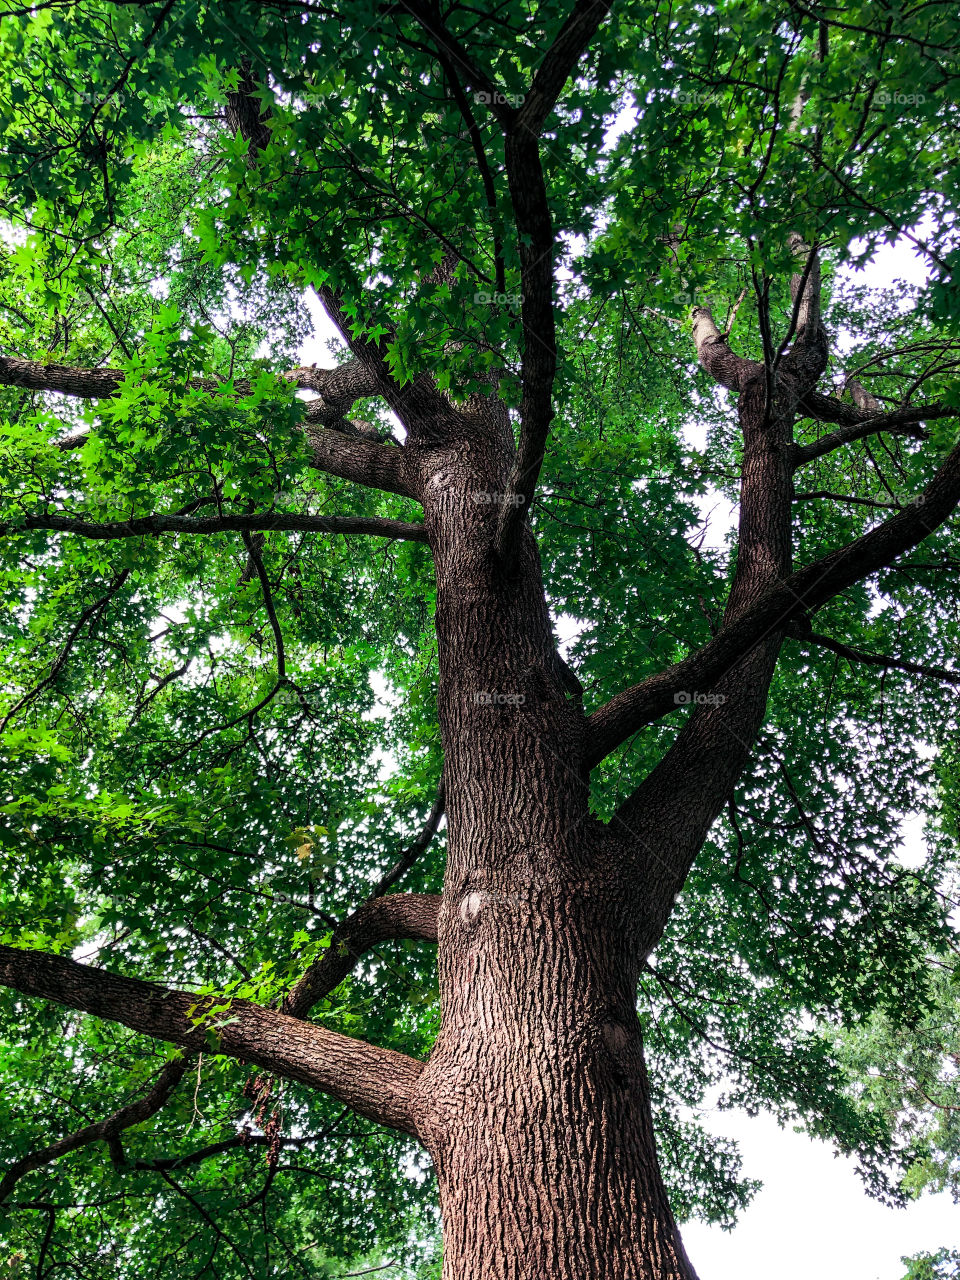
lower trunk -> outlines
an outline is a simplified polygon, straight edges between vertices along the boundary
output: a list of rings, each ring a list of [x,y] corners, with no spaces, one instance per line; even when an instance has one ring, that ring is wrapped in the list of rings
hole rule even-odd
[[[436,1165],[443,1218],[444,1280],[697,1280],[681,1244],[660,1176],[635,1001],[637,963],[624,926],[635,907],[619,887],[591,871],[589,878],[562,887],[513,878],[509,891],[474,881],[446,895],[440,918],[441,989],[444,993],[444,1026],[418,1089],[418,1127]]]
[[[437,1170],[444,1229],[443,1280],[696,1280],[683,1251],[659,1174],[636,1008],[636,993],[652,887],[637,872],[637,851],[621,823],[619,838],[590,816],[584,761],[585,718],[579,692],[557,655],[533,536],[528,528],[509,574],[490,553],[496,515],[484,476],[505,473],[512,460],[508,421],[485,432],[479,419],[471,450],[426,457],[431,471],[423,503],[437,574],[438,698],[448,802],[446,882],[438,920],[438,960],[443,1019],[440,1035],[418,1082],[412,1117]]]
[[[677,1232],[659,1172],[647,1098],[642,1087],[607,1089],[588,1066],[523,1077],[518,1063],[511,1064],[515,1086],[508,1091],[486,1087],[482,1105],[464,1105],[435,1150],[443,1224],[444,1280],[697,1280]]]

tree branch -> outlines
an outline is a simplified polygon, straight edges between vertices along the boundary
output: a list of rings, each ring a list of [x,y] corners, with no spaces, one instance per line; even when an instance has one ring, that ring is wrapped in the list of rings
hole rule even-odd
[[[402,421],[410,437],[423,441],[442,439],[459,419],[452,402],[442,394],[428,375],[420,374],[402,385],[392,374],[387,357],[391,325],[386,325],[386,336],[372,340],[361,333],[356,313],[348,314],[338,291],[329,285],[318,285],[314,291],[353,353],[357,384],[365,388],[363,394],[380,394]],[[371,452],[362,457],[350,458],[331,440],[316,436],[308,427],[307,434],[315,448],[316,467],[366,485],[418,497],[416,483],[407,471],[403,451],[382,449],[383,457]],[[257,96],[258,85],[248,61],[243,62],[237,93],[231,94],[227,112],[228,126],[248,140],[247,165],[257,167],[259,151],[270,143],[269,111]],[[438,16],[409,2],[403,6],[428,31],[436,30],[446,37],[445,48],[461,65],[475,72]],[[319,410],[320,423],[337,428],[336,387],[317,387],[326,404],[327,395],[332,396],[330,407]],[[290,372],[303,375],[303,369]]]
[[[482,100],[502,125],[508,124],[516,115],[516,110],[508,104],[501,87],[476,65],[463,45],[444,24],[439,7],[405,0],[403,7],[418,23],[432,41],[439,55],[457,66],[467,86],[482,95]]]
[[[148,1093],[134,1102],[122,1107],[103,1120],[82,1128],[43,1148],[27,1155],[10,1165],[0,1181],[0,1204],[7,1199],[17,1183],[29,1173],[48,1164],[81,1147],[97,1141],[109,1142],[126,1129],[150,1118],[163,1107],[185,1074],[188,1061],[179,1055],[166,1064]]]
[[[382,941],[404,938],[437,941],[437,915],[441,899],[440,895],[397,894],[387,897],[383,896],[413,865],[429,846],[437,831],[445,809],[445,790],[442,776],[434,803],[422,830],[394,864],[381,878],[366,901],[334,930],[329,950],[302,975],[281,1006],[283,1011],[299,1017],[305,1016],[317,1001],[334,989],[353,968],[363,954]]]
[[[318,1001],[338,986],[366,952],[381,942],[396,939],[409,939],[437,942],[437,916],[441,899],[440,894],[396,894],[371,898],[353,913],[334,931],[329,948],[322,957],[309,967],[293,987],[281,1006],[282,1012],[298,1018],[304,1018]]]
[[[383,895],[406,874],[429,846],[436,834],[446,809],[445,781],[442,774],[433,805],[421,830],[413,842],[405,849],[396,862],[381,878],[370,896],[375,898]]]
[[[230,1151],[259,1146],[268,1146],[273,1142],[284,1148],[299,1148],[322,1140],[327,1135],[323,1133],[294,1137],[272,1136],[243,1132],[221,1141],[182,1155],[140,1159],[130,1162],[133,1169],[146,1171],[174,1170],[195,1165]]]
[[[55,392],[83,399],[108,399],[117,393],[126,376],[123,369],[78,367],[0,356],[0,384],[35,390]],[[315,391],[331,409],[337,407],[342,414],[359,399],[378,394],[378,386],[362,363],[353,359],[329,369],[321,369],[315,365],[298,367],[282,372],[279,376],[299,389]],[[193,379],[186,385],[191,389],[216,394],[243,396],[252,393],[252,384],[244,378],[228,385],[215,378]]]
[[[869,653],[849,646],[823,634],[808,632],[789,626],[786,632],[788,638],[799,643],[826,649],[849,661],[885,669],[894,669],[960,686],[960,672],[885,655]]]
[[[740,775],[765,715],[767,695],[782,641],[782,622],[773,615],[752,635],[749,645],[733,650],[709,683],[691,662],[662,705],[693,703],[693,713],[664,757],[616,811],[613,824],[625,831],[632,846],[636,873],[644,887],[645,907],[637,923],[637,943],[644,955],[657,943],[697,851]],[[769,278],[757,282],[764,350],[764,364],[744,360],[732,353],[705,308],[694,309],[694,337],[701,362],[717,379],[739,391],[738,415],[743,437],[737,558],[721,632],[701,653],[712,652],[792,576],[792,472],[793,428],[800,398],[818,382],[828,359],[827,339],[819,322],[819,278],[815,254],[796,239],[791,248],[805,257],[804,272],[790,280],[795,302],[790,329],[797,337],[787,352],[790,334],[775,352],[768,310]],[[601,710],[597,724],[604,732],[611,727]]]
[[[496,555],[505,565],[512,562],[535,493],[553,414],[552,394],[557,364],[557,350],[554,299],[554,235],[551,211],[540,157],[539,134],[567,79],[610,8],[604,0],[578,0],[538,69],[525,100],[506,130],[505,165],[514,215],[520,262],[522,350],[521,367],[520,442],[500,511],[494,546]]]
[[[516,457],[502,502],[494,544],[495,554],[506,564],[512,563],[538,481],[553,413],[552,390],[557,368],[557,350],[554,305],[554,235],[551,214],[536,135],[525,130],[508,133],[505,146],[505,161],[516,229],[520,262],[522,351],[521,368],[520,439]]]
[[[220,1003],[216,997],[203,997],[99,970],[52,954],[0,945],[0,983],[20,992],[119,1023],[141,1033],[194,1050],[209,1049],[208,1035],[215,1037],[215,1052],[256,1064],[276,1075],[328,1093],[369,1120],[417,1136],[409,1105],[414,1087],[423,1064],[396,1051],[381,1048],[243,1000],[232,999],[222,1016],[197,1026],[194,1019],[203,1019],[203,1009]]]
[[[303,429],[309,443],[311,464],[316,469],[365,486],[417,498],[417,484],[407,475],[403,451],[388,447],[369,437],[374,434],[345,419],[346,410],[358,399],[383,392],[368,364],[356,359],[330,369],[318,369],[313,366],[295,368],[279,375],[298,387],[318,391],[320,401],[306,403]],[[50,391],[87,399],[109,398],[116,394],[125,377],[123,370],[80,368],[0,356],[0,384]],[[214,378],[189,382],[189,388],[222,395],[243,395],[250,392],[250,383],[240,379],[231,388]],[[63,451],[83,446],[88,433],[79,432],[56,443]]]
[[[114,578],[105,594],[99,598],[84,610],[71,630],[63,647],[51,665],[49,675],[11,706],[0,723],[0,734],[4,731],[15,714],[31,702],[46,688],[50,687],[56,680],[67,661],[83,629],[90,620],[96,618],[124,585],[132,572],[129,568],[120,571]]]
[[[535,136],[539,135],[549,113],[553,108],[563,88],[599,27],[610,13],[611,5],[607,0],[577,0],[563,26],[542,60],[511,128],[526,130]]]
[[[259,549],[251,538],[249,532],[243,531],[241,536],[260,583],[263,600],[274,637],[275,652],[277,669],[277,683],[286,682],[286,652],[281,628],[268,575]]]
[[[0,357],[0,384],[32,390],[51,391],[81,398],[108,398],[116,394],[125,374],[120,370],[105,368],[79,368],[53,363],[46,363],[11,357]]]
[[[854,495],[846,495],[824,490],[798,492],[794,493],[793,501],[797,503],[823,499],[866,506],[879,509],[894,510],[902,509],[902,504],[887,503]]]
[[[922,441],[928,435],[921,425],[925,422],[955,416],[957,408],[937,402],[923,406],[906,406],[886,412],[878,412],[879,402],[875,402],[875,407],[865,408],[811,391],[801,399],[800,408],[802,414],[822,421],[840,424],[839,430],[810,443],[795,446],[793,456],[794,468],[800,467],[845,445],[881,432],[911,436]]]
[[[316,469],[368,488],[373,488],[420,500],[419,482],[407,466],[407,457],[403,449],[363,440],[350,438],[335,430],[316,426],[308,421],[303,428],[309,446],[311,465]]]
[[[314,288],[315,292],[368,377],[376,386],[377,392],[397,415],[413,441],[420,443],[445,441],[459,424],[459,414],[453,403],[438,390],[432,378],[426,374],[419,374],[402,385],[391,372],[388,357],[389,340],[392,335],[392,326],[387,326],[387,334],[375,341],[355,331],[356,320],[344,309],[343,300],[337,290],[325,285]],[[386,450],[389,456],[402,455],[402,451]]]
[[[692,310],[692,332],[698,359],[701,365],[717,382],[731,390],[742,391],[749,381],[762,375],[763,367],[761,363],[736,355],[729,347],[726,336],[720,332],[709,309],[696,305]]]

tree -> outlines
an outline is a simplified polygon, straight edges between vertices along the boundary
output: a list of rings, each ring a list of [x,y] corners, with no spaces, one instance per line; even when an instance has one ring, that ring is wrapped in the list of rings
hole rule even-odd
[[[5,15],[2,305],[4,641],[4,1035],[11,1268],[84,1274],[327,1275],[345,1259],[437,1269],[427,1249],[436,1176],[446,1280],[693,1277],[673,1213],[727,1219],[748,1194],[733,1152],[702,1132],[688,1111],[722,1083],[728,1105],[765,1106],[858,1154],[871,1189],[895,1198],[905,1158],[893,1107],[856,1086],[831,1027],[914,1026],[931,1004],[930,959],[948,953],[956,804],[953,765],[960,469],[956,263],[958,24],[944,7],[574,4],[450,5],[51,2]],[[910,242],[929,270],[927,286],[870,292],[848,270],[894,238]],[[328,369],[298,364],[308,290],[345,343]],[[899,818],[928,808],[936,835],[919,870],[897,860]],[[739,511],[726,547],[704,542],[700,505],[721,496]],[[560,647],[557,618],[578,631]]]

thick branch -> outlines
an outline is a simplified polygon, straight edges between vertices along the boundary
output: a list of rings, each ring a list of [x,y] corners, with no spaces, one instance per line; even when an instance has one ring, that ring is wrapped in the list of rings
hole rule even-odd
[[[72,534],[94,540],[108,540],[133,537],[158,536],[165,533],[200,535],[227,532],[249,533],[261,530],[361,535],[427,542],[423,524],[382,517],[334,516],[327,517],[274,512],[243,514],[202,517],[175,515],[151,515],[123,521],[96,522],[77,517],[53,515],[25,516],[14,521],[0,522],[0,538],[36,530],[46,530]]]
[[[829,351],[827,336],[821,321],[821,274],[819,254],[816,246],[808,246],[796,232],[789,236],[790,247],[795,256],[803,261],[802,271],[791,276],[790,288],[793,305],[789,326],[772,365],[775,373],[782,361],[790,365],[800,391],[812,390],[826,367]],[[784,357],[791,340],[793,344],[785,361]]]
[[[844,590],[886,566],[924,540],[952,515],[960,499],[960,444],[948,456],[924,492],[920,500],[851,543],[783,579],[767,591],[703,648],[675,665],[618,694],[589,718],[589,764],[592,768],[631,735],[684,703],[675,695],[708,690],[767,637],[798,615],[816,608]]]
[[[109,398],[117,393],[126,375],[122,369],[77,367],[10,357],[0,357],[0,384],[32,390],[49,391],[85,399]],[[378,388],[365,367],[355,359],[330,369],[321,369],[314,365],[297,367],[278,375],[298,388],[317,392],[327,405],[339,407],[341,413],[358,400],[377,393]],[[251,384],[242,378],[228,385],[214,378],[192,380],[188,385],[192,389],[217,394],[247,395],[252,391]]]
[[[364,369],[365,375],[402,422],[412,441],[420,443],[440,442],[447,439],[459,424],[458,414],[452,402],[438,390],[433,379],[428,374],[419,374],[401,385],[391,372],[389,360],[389,344],[393,336],[392,326],[388,325],[386,334],[375,340],[355,331],[357,319],[346,311],[340,293],[328,286],[318,286],[315,292],[354,355],[354,362]],[[394,451],[387,450],[388,456],[395,456]]]
[[[305,1017],[320,999],[338,986],[366,952],[381,942],[396,939],[409,939],[437,942],[437,917],[441,896],[422,894],[396,894],[369,899],[334,931],[329,948],[321,958],[308,968],[291,990],[281,1007],[283,1012],[295,1017]]]
[[[245,57],[240,63],[237,89],[227,94],[225,117],[228,126],[234,134],[238,134],[249,143],[248,160],[252,161],[260,151],[266,148],[271,138],[269,124],[271,113],[268,104],[263,103],[257,96],[258,84],[253,75],[251,61]]]
[[[372,1121],[416,1135],[409,1102],[423,1064],[402,1054],[355,1039],[237,998],[219,1018],[196,1027],[194,1020],[216,1001],[96,969],[49,953],[0,945],[0,983],[21,992],[119,1023],[141,1033],[199,1051],[209,1048],[208,1035],[215,1037],[216,1052],[256,1064],[281,1077],[294,1080],[327,1093]]]
[[[406,463],[407,459],[403,450],[365,440],[349,438],[338,431],[315,426],[308,422],[303,428],[309,447],[311,465],[319,470],[363,486],[414,498],[420,499],[419,483],[411,475]]]
[[[535,493],[553,414],[552,392],[557,369],[557,352],[554,301],[554,232],[539,148],[539,134],[566,81],[610,8],[606,0],[578,0],[538,69],[522,106],[507,128],[505,147],[505,164],[514,216],[521,271],[521,324],[522,328],[520,438],[516,460],[504,495],[495,540],[495,552],[504,563],[511,563]]]
[[[784,340],[784,347],[797,334],[800,341],[815,341],[821,329],[821,275],[819,255],[815,247],[807,246],[798,233],[791,233],[789,240],[792,251],[804,261],[803,270],[791,277],[790,288],[794,306],[788,332]]]
[[[750,747],[763,722],[768,691],[782,640],[782,627],[771,617],[766,627],[716,671],[716,683],[702,683],[702,672],[683,671],[687,683],[671,690],[670,703],[692,702],[693,713],[662,760],[615,812],[614,826],[627,832],[634,850],[635,868],[644,885],[645,907],[636,938],[644,953],[656,944],[694,857],[748,759]],[[765,359],[762,367],[733,355],[705,309],[694,311],[694,334],[701,362],[715,377],[739,390],[738,414],[744,442],[736,567],[718,640],[736,630],[766,597],[791,577],[792,553],[791,523],[793,426],[799,398],[820,378],[829,353],[818,315],[816,255],[797,242],[794,251],[804,250],[804,271],[793,280],[795,303],[790,329],[774,353],[767,308],[767,281],[760,294]]]
[[[793,457],[794,465],[798,467],[823,456],[847,444],[881,432],[925,439],[927,434],[921,424],[928,421],[950,417],[956,414],[956,407],[937,403],[921,406],[908,406],[885,412],[878,412],[877,407],[865,408],[811,391],[803,397],[799,407],[802,414],[821,421],[840,424],[839,430],[807,444],[795,446]]]
[[[331,369],[318,369],[314,366],[298,367],[280,375],[299,388],[317,391],[321,399],[306,404],[304,430],[310,446],[311,463],[316,469],[365,486],[416,498],[416,485],[407,477],[403,452],[378,443],[375,431],[345,419],[346,412],[356,400],[379,393],[379,384],[368,364],[353,359]],[[116,394],[125,376],[123,370],[79,368],[0,356],[0,384],[50,391],[88,399],[109,398]],[[228,385],[213,378],[190,382],[189,388],[215,394],[248,395],[251,385],[243,379]],[[88,435],[82,431],[56,443],[64,451],[82,446]]]
[[[742,391],[748,382],[762,374],[763,366],[758,362],[736,355],[728,345],[726,335],[722,334],[714,322],[711,312],[707,308],[696,306],[692,310],[693,339],[700,364],[718,383],[732,390]]]
[[[81,398],[107,398],[114,395],[123,380],[124,372],[114,369],[79,368],[53,363],[46,363],[10,357],[0,357],[0,384],[32,390],[51,391]]]

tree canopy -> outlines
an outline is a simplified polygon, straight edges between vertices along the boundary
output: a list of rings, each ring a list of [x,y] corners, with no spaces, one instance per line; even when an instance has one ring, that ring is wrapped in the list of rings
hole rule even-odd
[[[928,1183],[958,1191],[956,973],[960,532],[951,501],[931,515],[958,438],[960,18],[951,6],[882,4],[462,4],[51,1],[2,13],[0,201],[0,647],[0,944],[76,960],[181,992],[201,1040],[183,1053],[143,1032],[10,990],[0,1000],[0,1258],[10,1275],[315,1277],[391,1263],[405,1276],[439,1276],[433,1174],[416,1142],[223,1047],[243,1000],[424,1060],[439,1026],[434,924],[406,920],[399,940],[382,921],[395,892],[441,893],[445,849],[433,560],[418,498],[395,468],[406,409],[495,392],[509,409],[522,449],[498,534],[505,546],[529,508],[551,608],[598,737],[590,806],[607,821],[661,757],[720,670],[690,666],[688,683],[642,684],[718,644],[738,546],[706,513],[739,500],[743,455],[726,356],[775,368],[797,331],[805,283],[820,274],[831,387],[802,401],[792,529],[796,565],[826,564],[788,628],[759,741],[644,970],[639,1001],[665,1175],[677,1216],[730,1224],[755,1190],[734,1147],[701,1124],[706,1105],[767,1111],[854,1154],[869,1191],[893,1204]],[[892,241],[913,245],[927,283],[866,286],[855,269]],[[319,305],[345,335],[323,367],[302,364]],[[869,535],[902,516],[918,528],[873,562]],[[901,823],[928,814],[924,858],[903,858]],[[644,687],[649,717],[615,702],[626,686]],[[596,29],[570,76],[563,42],[588,39],[577,23]],[[372,380],[356,348],[376,353],[392,390]]]

